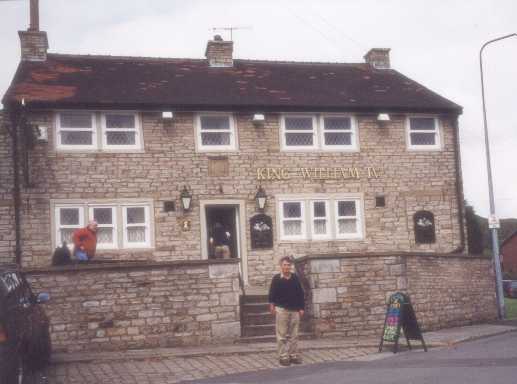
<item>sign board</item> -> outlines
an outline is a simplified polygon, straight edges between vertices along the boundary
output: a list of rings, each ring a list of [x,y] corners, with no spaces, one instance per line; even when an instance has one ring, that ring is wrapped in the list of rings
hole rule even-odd
[[[491,214],[488,218],[488,225],[490,229],[498,229],[500,228],[500,224],[499,220],[495,215]]]
[[[270,216],[263,214],[258,214],[250,218],[250,227],[251,247],[254,249],[268,249],[273,247],[273,234],[272,219]]]
[[[410,340],[421,340],[425,352],[427,349],[420,328],[417,321],[415,313],[410,301],[409,296],[400,292],[398,292],[390,296],[390,297],[387,307],[385,320],[379,348],[379,352],[381,352],[384,342],[393,342],[394,344],[393,352],[396,353],[398,350],[398,344],[402,329],[409,349],[411,349]]]

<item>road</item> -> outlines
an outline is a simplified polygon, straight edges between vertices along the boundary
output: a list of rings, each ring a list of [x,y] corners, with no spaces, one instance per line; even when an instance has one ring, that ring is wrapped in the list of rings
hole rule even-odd
[[[442,384],[446,383],[463,384],[512,384],[517,382],[517,332],[514,332],[444,348],[434,349],[426,353],[422,351],[410,351],[397,354],[369,356],[363,361],[328,363],[316,364],[228,376],[198,381],[195,383],[214,384],[274,384],[278,383],[315,384],[321,383],[388,384]]]

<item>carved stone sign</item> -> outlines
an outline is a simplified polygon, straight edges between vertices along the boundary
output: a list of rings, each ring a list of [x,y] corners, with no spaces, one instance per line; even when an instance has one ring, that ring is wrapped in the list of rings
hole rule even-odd
[[[256,169],[256,178],[260,181],[272,181],[276,180],[283,181],[295,178],[301,178],[305,180],[335,180],[358,179],[364,178],[371,179],[376,179],[380,177],[380,169],[373,167],[366,167],[362,168],[358,167],[329,167],[325,168],[319,167],[306,167],[287,169],[289,168],[283,168],[265,167]]]
[[[273,247],[273,233],[272,220],[270,216],[263,214],[258,214],[250,218],[250,224],[251,246],[254,249],[267,249]]]

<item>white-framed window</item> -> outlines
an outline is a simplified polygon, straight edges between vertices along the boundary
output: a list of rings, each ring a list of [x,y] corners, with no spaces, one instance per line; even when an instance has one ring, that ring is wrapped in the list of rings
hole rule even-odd
[[[110,206],[91,206],[89,209],[89,220],[95,219],[98,224],[97,234],[97,249],[116,249],[118,245],[117,237],[117,220],[116,207]]]
[[[316,121],[315,116],[307,115],[284,115],[281,123],[282,131],[282,140],[283,148],[293,150],[302,149],[304,150],[317,148]]]
[[[307,114],[303,115],[289,114],[281,115],[280,125],[281,129],[281,144],[282,150],[287,151],[354,151],[358,149],[357,130],[357,124],[354,116],[347,114],[327,114],[315,115]]]
[[[97,141],[95,121],[95,116],[93,113],[86,111],[64,111],[57,114],[56,125],[57,128],[56,133],[57,147],[63,149],[93,149],[97,148]]]
[[[110,149],[136,149],[140,148],[140,137],[139,120],[137,115],[133,113],[119,112],[108,112],[102,114],[102,124],[103,138],[102,142],[103,148]]]
[[[433,150],[441,148],[439,122],[437,117],[433,116],[407,116],[407,140],[409,149],[422,150]]]
[[[224,113],[199,113],[196,117],[196,125],[198,150],[203,151],[220,151],[237,150],[236,130],[232,114]]]
[[[361,217],[359,214],[359,201],[355,199],[339,199],[335,201],[335,237],[341,239],[356,239],[362,237],[362,228]]]
[[[97,236],[97,249],[106,249],[110,250],[123,249],[153,248],[152,236],[153,218],[150,213],[152,209],[152,203],[148,201],[127,202],[123,201],[96,201],[79,203],[59,201],[58,203],[53,203],[55,235],[55,246],[59,245],[64,241],[72,245],[72,234],[76,229],[86,227],[89,220],[95,219],[98,223]]]
[[[291,240],[302,239],[306,238],[305,206],[304,201],[282,201],[280,205],[281,229],[281,238]]]
[[[277,197],[279,235],[280,241],[303,240],[359,240],[364,237],[363,222],[363,212],[362,201],[360,197],[335,195],[330,194],[313,196],[307,195],[298,198],[292,195],[281,196]]]
[[[73,110],[69,111],[58,111],[55,116],[56,134],[56,150],[79,151],[83,150],[106,151],[111,151],[138,150],[143,148],[142,141],[142,132],[139,114],[134,112],[116,111],[98,112],[92,111]]]
[[[329,204],[328,200],[310,200],[311,218],[311,235],[313,239],[327,239],[331,237],[331,230],[329,220]]]
[[[130,205],[132,206],[123,206],[123,242],[125,248],[135,248],[150,247],[150,231],[149,208],[145,206]]]
[[[66,205],[68,206],[56,206],[55,213],[56,242],[56,246],[60,246],[64,241],[68,244],[72,244],[72,235],[74,231],[84,226],[84,210],[82,206]]]

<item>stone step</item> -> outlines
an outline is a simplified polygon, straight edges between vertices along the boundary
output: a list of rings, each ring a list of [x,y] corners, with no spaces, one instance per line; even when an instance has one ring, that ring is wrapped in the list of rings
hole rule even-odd
[[[241,298],[243,298],[242,302],[245,304],[252,303],[268,303],[268,295],[245,295]]]
[[[264,313],[269,311],[269,304],[267,303],[243,303],[242,307],[241,305],[241,310],[244,315],[250,313]]]
[[[257,313],[243,313],[243,326],[250,325],[256,325],[275,324],[275,317],[269,312],[261,312]]]
[[[265,336],[260,336],[242,337],[234,342],[238,343],[247,343],[268,342],[276,342],[276,337],[273,335],[267,335]],[[299,340],[306,340],[313,339],[314,335],[311,333],[306,333],[304,332],[299,334]]]
[[[273,324],[266,324],[262,325],[247,325],[242,328],[242,336],[246,337],[259,336],[274,336],[275,334],[275,325]]]

